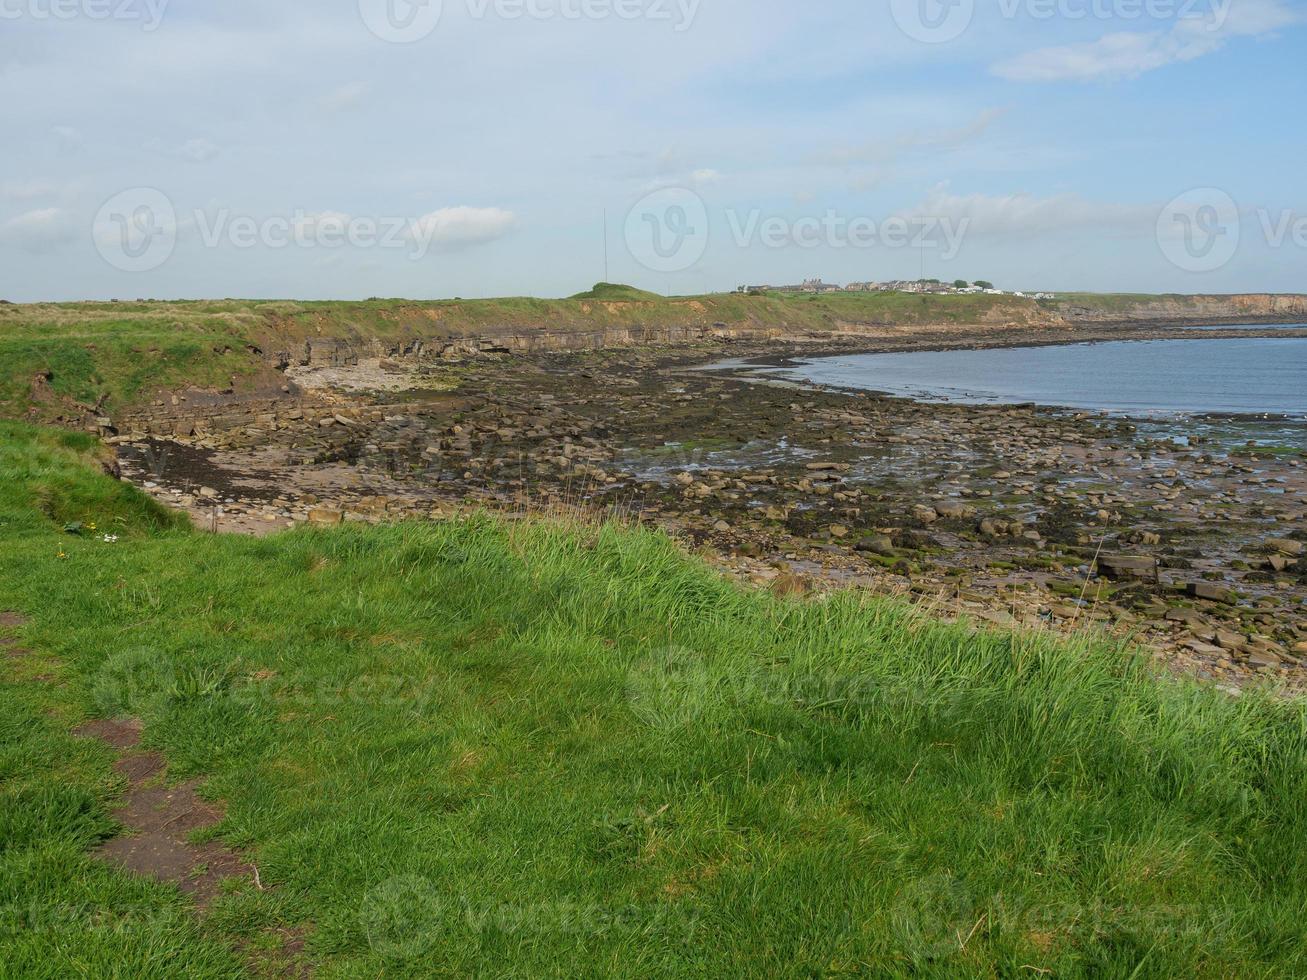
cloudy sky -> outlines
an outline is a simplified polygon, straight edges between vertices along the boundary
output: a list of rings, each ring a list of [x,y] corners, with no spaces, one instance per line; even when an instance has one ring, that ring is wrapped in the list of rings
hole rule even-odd
[[[1018,290],[1307,291],[1307,130],[1307,8],[1298,0],[584,0],[0,0],[0,297],[14,300],[157,297],[420,298],[573,293],[607,276],[661,292],[694,293],[819,276],[838,282],[909,277],[986,278]]]

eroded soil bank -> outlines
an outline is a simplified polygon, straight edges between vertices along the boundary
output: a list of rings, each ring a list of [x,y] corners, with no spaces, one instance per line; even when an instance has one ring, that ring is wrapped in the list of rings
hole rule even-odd
[[[1173,329],[1105,327],[1095,332],[911,333],[839,346],[752,343],[580,353],[484,354],[461,361],[405,359],[293,370],[282,395],[238,404],[201,392],[185,393],[114,425],[123,474],[168,503],[186,508],[207,529],[256,533],[300,522],[438,517],[483,505],[520,514],[547,508],[577,508],[657,522],[745,581],[782,591],[808,591],[838,585],[911,596],[947,615],[1063,630],[1102,629],[1140,640],[1175,668],[1236,686],[1260,678],[1299,688],[1307,676],[1307,461],[1298,453],[1250,449],[1197,423],[1185,430],[1091,413],[1024,406],[940,405],[764,382],[745,371],[703,371],[703,365],[729,358],[773,363],[799,354],[1188,336]]]

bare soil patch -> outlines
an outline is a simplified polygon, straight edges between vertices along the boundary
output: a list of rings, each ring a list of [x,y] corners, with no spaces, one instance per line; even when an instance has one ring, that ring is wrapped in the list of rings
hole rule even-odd
[[[234,851],[215,842],[197,844],[189,840],[195,832],[215,827],[222,819],[221,809],[198,796],[198,780],[171,787],[165,785],[166,761],[159,753],[130,751],[139,744],[142,727],[138,720],[94,721],[75,730],[78,737],[95,738],[124,753],[114,767],[130,784],[115,814],[128,833],[103,844],[95,853],[100,859],[129,872],[176,885],[203,910],[221,893],[223,882],[230,878],[253,877],[254,868]]]

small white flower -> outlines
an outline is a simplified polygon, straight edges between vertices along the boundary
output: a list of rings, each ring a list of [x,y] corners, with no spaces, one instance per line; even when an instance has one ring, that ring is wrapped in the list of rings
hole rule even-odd
[[[118,542],[119,538],[117,535],[105,534],[102,538],[102,542],[110,544]]]

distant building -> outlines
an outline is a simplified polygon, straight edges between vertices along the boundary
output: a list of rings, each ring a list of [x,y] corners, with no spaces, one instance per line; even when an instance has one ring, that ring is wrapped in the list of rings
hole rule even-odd
[[[802,284],[773,287],[766,287],[767,289],[778,292],[791,293],[820,294],[842,291],[842,287],[836,285],[824,283],[820,278],[816,279],[805,280]]]

